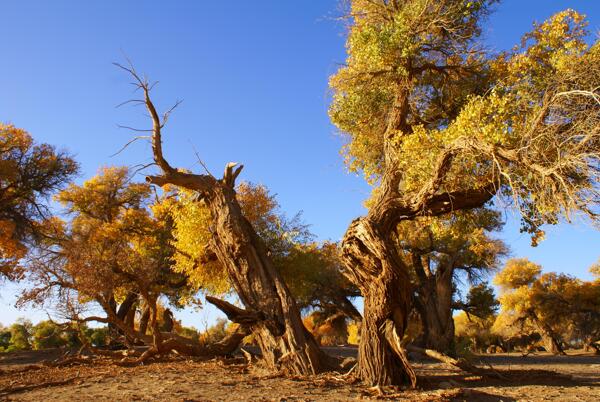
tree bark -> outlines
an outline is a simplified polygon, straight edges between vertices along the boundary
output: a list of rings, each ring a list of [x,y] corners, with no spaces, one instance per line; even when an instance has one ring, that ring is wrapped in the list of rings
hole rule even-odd
[[[566,354],[560,343],[556,338],[556,337],[549,333],[541,329],[541,334],[542,340],[547,351],[555,355],[566,355]]]
[[[150,311],[148,307],[146,306],[145,305],[142,311],[140,319],[138,332],[140,336],[145,336],[147,331],[149,321],[150,317]]]
[[[361,218],[354,221],[345,236],[342,245],[342,254],[346,267],[353,267],[344,272],[360,289],[364,299],[364,314],[361,327],[357,373],[363,381],[375,385],[416,384],[416,376],[400,343],[408,322],[411,305],[412,290],[407,268],[402,262],[394,246],[373,222],[366,218]]]
[[[437,216],[456,210],[480,207],[493,197],[495,187],[473,189],[462,192],[435,194],[439,177],[434,178],[430,184],[408,202],[398,196],[399,180],[395,171],[383,177],[378,199],[366,215],[353,221],[342,240],[342,258],[345,268],[344,274],[360,289],[364,299],[365,308],[359,348],[358,374],[363,381],[376,385],[399,385],[408,383],[414,386],[416,382],[416,376],[409,363],[400,342],[404,334],[412,304],[412,286],[410,281],[409,270],[398,254],[397,248],[392,238],[396,225],[403,220],[410,220],[422,215]],[[445,154],[438,163],[443,171],[449,156]]]
[[[530,313],[533,321],[538,328],[543,342],[546,350],[554,355],[566,355],[562,347],[558,337],[552,329],[547,324],[540,320],[535,312],[531,311]]]

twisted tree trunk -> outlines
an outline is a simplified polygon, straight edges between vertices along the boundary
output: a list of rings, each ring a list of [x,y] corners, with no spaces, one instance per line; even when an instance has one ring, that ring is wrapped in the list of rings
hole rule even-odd
[[[406,354],[400,342],[406,328],[411,307],[412,290],[407,268],[400,259],[394,246],[374,223],[365,217],[354,221],[347,232],[342,244],[342,256],[348,269],[346,274],[360,289],[364,299],[364,313],[361,328],[361,341],[359,345],[358,376],[369,384],[386,385],[411,383],[412,387],[416,385],[416,376],[408,361]]]
[[[243,215],[232,186],[218,181],[212,189],[210,196],[205,197],[205,201],[209,207],[215,223],[214,227],[213,248],[219,260],[226,268],[239,298],[249,311],[256,313],[261,318],[251,325],[252,331],[268,366],[273,369],[282,368],[296,374],[314,374],[328,368],[331,363],[328,358],[319,348],[315,340],[302,323],[300,313],[291,294],[267,253],[265,246],[248,221]]]
[[[541,320],[533,310],[529,311],[532,320],[539,330],[542,341],[546,350],[554,355],[566,355],[559,339],[557,335],[551,327]]]
[[[360,289],[364,299],[365,308],[361,331],[361,342],[359,346],[358,373],[362,380],[373,385],[407,384],[416,385],[416,376],[407,359],[406,354],[400,343],[406,329],[408,317],[412,306],[412,289],[408,268],[399,255],[392,237],[396,225],[403,220],[409,220],[421,215],[438,216],[453,210],[474,208],[485,204],[494,194],[494,187],[474,189],[468,191],[440,194],[433,193],[434,183],[409,201],[402,199],[398,194],[397,182],[392,177],[382,179],[382,189],[377,201],[371,208],[368,215],[352,222],[342,241],[342,257],[345,268],[344,274]],[[448,161],[443,159],[439,161],[441,170]]]

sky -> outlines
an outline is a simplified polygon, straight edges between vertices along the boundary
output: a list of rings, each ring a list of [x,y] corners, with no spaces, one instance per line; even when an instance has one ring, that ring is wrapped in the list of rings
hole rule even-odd
[[[199,171],[196,153],[213,173],[220,173],[228,162],[235,161],[246,165],[240,179],[266,185],[276,195],[283,210],[291,216],[300,210],[319,240],[339,240],[352,219],[365,213],[362,203],[371,191],[362,178],[346,171],[339,151],[344,141],[329,121],[327,111],[330,98],[328,79],[345,59],[345,32],[339,0],[316,0],[296,2],[278,0],[213,2],[197,1],[104,1],[100,2],[4,0],[0,9],[4,20],[0,26],[3,60],[0,66],[0,120],[28,130],[37,141],[50,143],[71,152],[82,165],[78,183],[93,176],[101,166],[116,165],[134,166],[150,162],[150,145],[138,142],[111,158],[134,135],[118,128],[118,124],[146,128],[150,125],[141,108],[115,106],[134,97],[128,76],[111,64],[131,59],[138,71],[159,82],[152,95],[157,106],[163,111],[178,100],[184,100],[172,116],[163,134],[165,154],[172,165]],[[507,225],[498,236],[508,243],[514,257],[528,257],[550,271],[561,271],[589,280],[588,267],[600,257],[600,232],[580,222],[547,228],[547,240],[536,248],[530,247],[528,236],[519,233],[517,215],[507,210]],[[591,32],[600,32],[600,0],[505,0],[484,25],[484,41],[493,51],[511,48],[532,25],[567,7],[588,15]],[[23,315],[35,321],[47,317],[43,311],[17,310],[12,305],[23,287],[11,284],[0,284],[0,323],[6,324]],[[211,310],[175,312],[184,323],[201,328],[216,315]]]

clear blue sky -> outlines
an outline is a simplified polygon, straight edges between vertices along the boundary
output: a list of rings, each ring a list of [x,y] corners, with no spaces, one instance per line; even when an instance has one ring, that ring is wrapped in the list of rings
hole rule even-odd
[[[284,210],[291,214],[301,210],[319,238],[339,240],[352,219],[364,213],[362,202],[370,191],[361,178],[346,173],[339,152],[342,142],[327,118],[328,96],[327,79],[345,59],[343,25],[335,19],[341,15],[338,0],[294,2],[277,0],[212,2],[196,1],[49,1],[7,0],[1,5],[3,20],[0,26],[3,60],[0,66],[0,120],[26,129],[38,140],[69,149],[82,164],[81,181],[92,176],[101,165],[135,165],[149,161],[150,147],[138,143],[116,157],[110,158],[130,137],[131,133],[117,129],[116,124],[147,126],[141,109],[114,106],[132,96],[127,77],[110,63],[123,60],[122,51],[128,55],[139,70],[160,81],[153,96],[163,110],[179,98],[184,100],[165,130],[165,152],[172,165],[197,169],[194,147],[213,172],[220,172],[229,160],[245,163],[242,179],[267,185],[275,193]],[[600,257],[600,233],[584,225],[551,227],[546,241],[536,249],[529,247],[529,238],[518,233],[518,225],[508,213],[508,224],[501,236],[510,244],[514,256],[529,257],[549,270],[564,271],[588,279],[587,267]],[[600,29],[600,1],[550,0],[523,1],[508,0],[501,3],[485,28],[486,43],[493,49],[509,49],[533,23],[569,6],[588,15],[592,33]],[[12,309],[18,286],[4,285],[0,289],[0,322],[7,323],[22,315],[44,318],[44,314]],[[202,314],[181,313],[186,323],[202,327]]]

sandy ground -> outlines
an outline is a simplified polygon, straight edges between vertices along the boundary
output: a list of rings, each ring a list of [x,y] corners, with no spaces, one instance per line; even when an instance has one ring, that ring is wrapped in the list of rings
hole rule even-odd
[[[266,374],[258,367],[246,365],[241,359],[203,361],[175,358],[142,366],[125,368],[115,365],[109,359],[96,359],[92,362],[79,362],[60,368],[39,364],[59,357],[59,351],[39,351],[35,352],[20,352],[0,355],[0,400],[39,401],[111,401],[120,400],[157,401],[339,401],[380,399],[414,401],[600,401],[600,357],[574,350],[567,356],[552,356],[542,353],[524,358],[517,354],[483,355],[479,357],[484,364],[490,364],[500,372],[507,375],[507,380],[488,379],[466,374],[445,365],[427,361],[413,362],[419,376],[419,390],[403,390],[395,388],[372,389],[336,373],[307,378],[288,378]],[[328,350],[340,355],[350,356],[355,354],[354,348],[337,348]]]

